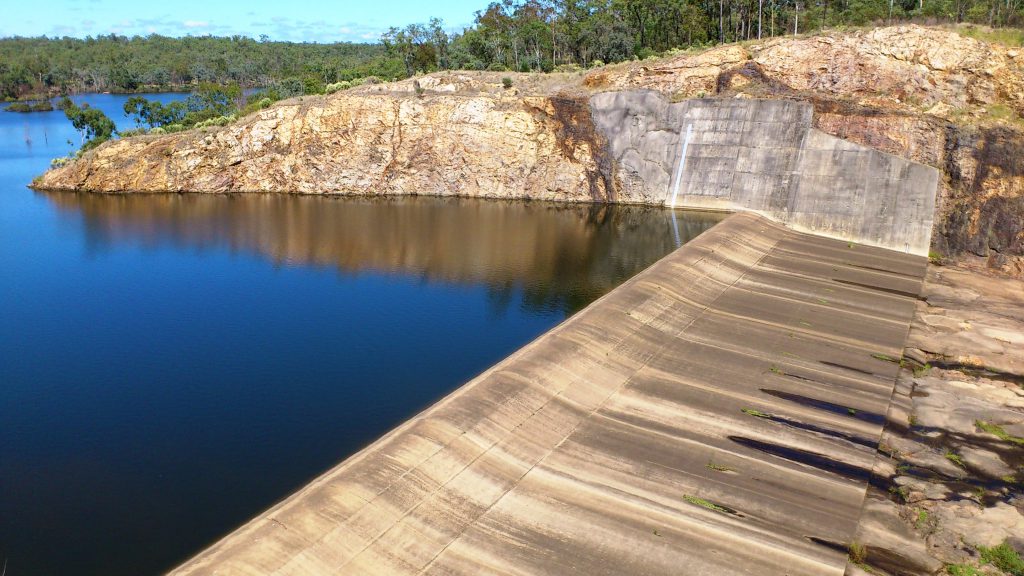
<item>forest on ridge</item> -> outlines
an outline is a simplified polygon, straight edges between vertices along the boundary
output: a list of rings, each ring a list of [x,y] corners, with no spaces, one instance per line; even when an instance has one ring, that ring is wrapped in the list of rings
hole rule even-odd
[[[997,28],[1019,25],[1024,19],[1024,0],[502,0],[478,10],[473,25],[454,34],[439,19],[385,31],[379,43],[298,43],[273,41],[268,38],[193,36],[174,38],[156,35],[128,37],[115,35],[81,38],[0,38],[0,99],[27,99],[83,92],[190,91],[201,83],[235,84],[244,88],[277,86],[279,95],[323,93],[330,85],[372,78],[391,80],[431,71],[451,69],[529,71],[554,71],[653,56],[670,50],[842,27],[874,25],[909,20],[932,22],[969,22]],[[1012,30],[1010,42],[1020,43],[1020,30]]]

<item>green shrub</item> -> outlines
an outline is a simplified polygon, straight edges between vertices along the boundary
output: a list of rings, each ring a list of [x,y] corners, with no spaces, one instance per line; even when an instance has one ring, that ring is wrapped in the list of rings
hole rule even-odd
[[[328,84],[325,88],[325,94],[332,94],[341,90],[346,90],[352,87],[352,83],[348,81],[339,81],[339,82]]]
[[[219,116],[202,121],[195,124],[195,128],[222,127],[234,122],[237,118],[234,114],[224,116]]]
[[[305,76],[302,81],[304,94],[312,95],[317,94],[323,94],[325,89],[325,85],[322,79],[316,76]]]
[[[509,89],[513,86],[513,82],[512,78],[508,77],[504,77],[503,79],[502,77],[502,84],[505,89]]]
[[[132,130],[119,131],[119,135],[123,138],[131,137],[134,136],[147,134],[149,132],[144,128],[140,127]]]

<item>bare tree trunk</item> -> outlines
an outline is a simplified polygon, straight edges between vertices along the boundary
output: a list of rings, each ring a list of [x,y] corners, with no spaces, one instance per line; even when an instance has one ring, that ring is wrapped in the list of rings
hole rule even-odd
[[[799,12],[800,6],[799,2],[795,3],[794,24],[794,35],[798,34]]]
[[[762,37],[762,27],[763,5],[763,0],[758,0],[758,31],[757,38],[760,40]]]
[[[720,37],[720,43],[725,43],[724,28],[724,0],[720,0],[720,15],[719,19]]]

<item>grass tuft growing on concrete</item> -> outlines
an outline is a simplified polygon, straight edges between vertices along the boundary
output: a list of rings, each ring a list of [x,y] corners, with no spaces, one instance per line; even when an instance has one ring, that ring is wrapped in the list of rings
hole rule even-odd
[[[704,499],[694,496],[688,495],[684,495],[683,499],[692,504],[714,511],[722,513],[731,514],[732,511],[724,507]]]
[[[707,468],[715,471],[722,472],[735,472],[734,469],[723,465],[717,464],[713,461],[709,461],[706,465]]]
[[[849,558],[851,562],[859,566],[864,565],[867,556],[867,552],[865,546],[858,542],[853,542],[849,545],[848,550]]]

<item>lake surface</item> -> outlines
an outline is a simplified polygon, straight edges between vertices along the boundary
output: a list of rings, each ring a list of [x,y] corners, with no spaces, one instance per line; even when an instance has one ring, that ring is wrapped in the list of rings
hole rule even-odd
[[[59,112],[23,114],[0,112],[0,562],[7,561],[6,574],[147,575],[170,568],[383,434],[716,222],[721,216],[635,207],[610,207],[441,199],[349,199],[271,195],[98,195],[34,192],[24,187],[56,157],[72,151],[79,138]],[[127,128],[120,108],[127,96],[80,96]]]

